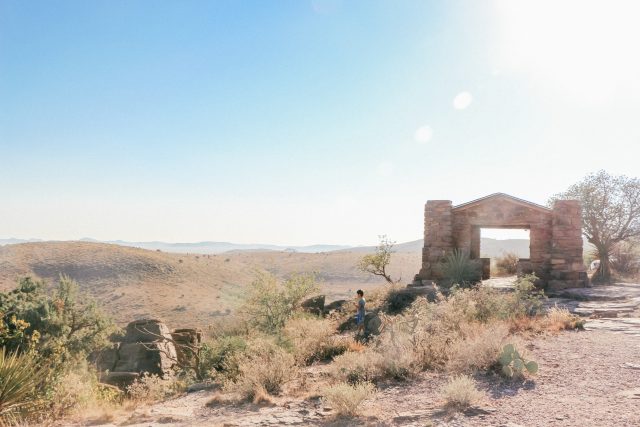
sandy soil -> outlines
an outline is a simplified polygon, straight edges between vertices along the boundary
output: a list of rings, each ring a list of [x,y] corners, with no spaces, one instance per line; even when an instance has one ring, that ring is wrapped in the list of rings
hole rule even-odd
[[[279,398],[274,405],[226,404],[207,405],[215,391],[200,391],[146,408],[139,408],[133,413],[115,420],[109,425],[164,426],[258,426],[281,425],[322,425],[345,426],[356,425],[431,426],[503,426],[508,427],[527,426],[640,426],[640,340],[637,336],[606,331],[588,331],[584,332],[566,332],[554,336],[538,337],[529,343],[529,355],[540,363],[540,373],[532,380],[521,382],[508,382],[493,376],[477,376],[479,386],[486,394],[484,401],[478,406],[461,413],[452,413],[443,409],[443,403],[437,391],[446,380],[446,374],[426,373],[414,382],[383,385],[376,398],[363,407],[366,416],[356,419],[337,419],[314,393],[297,399]],[[309,390],[322,381],[323,371],[321,366],[309,370],[305,387]],[[96,423],[88,419],[84,425]]]

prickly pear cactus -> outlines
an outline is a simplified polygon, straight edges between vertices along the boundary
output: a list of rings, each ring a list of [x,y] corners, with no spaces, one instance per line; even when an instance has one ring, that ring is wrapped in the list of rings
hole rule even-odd
[[[501,373],[508,378],[519,377],[524,376],[525,372],[531,374],[536,374],[538,370],[538,364],[534,361],[527,361],[522,357],[513,344],[508,344],[503,347],[502,352],[498,359],[501,366]]]

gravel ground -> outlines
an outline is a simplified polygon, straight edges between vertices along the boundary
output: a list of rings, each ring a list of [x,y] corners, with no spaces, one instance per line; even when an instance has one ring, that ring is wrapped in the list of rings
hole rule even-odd
[[[547,426],[640,426],[640,339],[629,335],[598,331],[584,332],[568,332],[553,336],[536,338],[529,347],[529,355],[540,364],[540,371],[535,380],[518,384],[499,381],[494,378],[478,377],[479,387],[488,393],[484,404],[463,414],[449,415],[435,409],[439,403],[433,397],[442,378],[426,378],[409,388],[384,390],[377,403],[381,410],[392,416],[384,417],[383,422],[394,425],[429,425],[428,415],[433,425],[468,426],[524,426],[528,427]],[[427,412],[421,415],[417,408]]]
[[[263,406],[249,404],[205,406],[214,392],[200,391],[146,408],[140,408],[126,418],[114,419],[109,425],[165,426],[238,426],[313,425],[348,426],[362,425],[373,426],[502,426],[506,427],[583,426],[609,427],[640,426],[640,338],[634,335],[604,331],[569,332],[536,338],[528,344],[528,355],[539,363],[540,370],[533,380],[517,383],[504,381],[495,376],[480,375],[476,378],[481,389],[486,393],[485,401],[463,413],[452,413],[444,410],[438,391],[447,378],[444,374],[426,373],[416,381],[388,385],[381,388],[375,400],[363,406],[365,416],[357,419],[336,419],[318,398],[300,399],[279,398],[275,405]],[[309,371],[310,383],[321,381],[322,373]]]

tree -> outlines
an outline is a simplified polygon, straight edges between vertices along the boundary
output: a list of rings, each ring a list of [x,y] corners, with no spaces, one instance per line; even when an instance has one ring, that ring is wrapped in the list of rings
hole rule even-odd
[[[396,281],[393,280],[387,271],[387,269],[390,263],[395,241],[390,241],[385,234],[384,235],[379,236],[379,244],[376,249],[375,253],[365,255],[359,262],[358,267],[361,271],[382,277],[390,284],[395,284],[400,282],[401,278]]]
[[[266,273],[258,274],[257,279],[250,285],[248,297],[243,306],[242,310],[248,317],[249,323],[267,334],[277,334],[282,328],[288,319],[299,310],[303,301],[320,290],[317,283],[315,274],[306,273],[293,275],[283,282],[279,282],[275,276]]]
[[[612,176],[603,170],[587,176],[581,181],[573,185],[566,191],[551,197],[550,204],[559,199],[576,199],[582,202],[583,233],[589,242],[595,246],[600,261],[600,265],[594,277],[602,281],[609,281],[611,277],[611,255],[618,244],[629,239],[640,236],[640,179],[623,176]]]
[[[107,345],[109,335],[116,330],[110,319],[103,314],[94,300],[80,293],[76,282],[63,276],[51,296],[46,293],[44,282],[35,281],[28,277],[21,279],[17,288],[7,293],[0,293],[0,344],[11,350],[26,350],[32,346],[45,358],[57,357],[59,364],[71,359],[82,360],[91,352]]]

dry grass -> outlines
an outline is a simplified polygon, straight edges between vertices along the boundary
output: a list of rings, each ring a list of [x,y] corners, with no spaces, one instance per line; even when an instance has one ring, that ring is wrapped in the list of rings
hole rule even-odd
[[[284,331],[284,335],[294,349],[293,352],[297,363],[302,365],[310,363],[317,360],[325,360],[345,352],[348,347],[348,341],[338,339],[334,335],[335,331],[335,327],[331,320],[313,317],[297,317],[289,320],[285,326]]]
[[[509,334],[509,330],[507,324],[503,322],[497,322],[490,324],[482,324],[474,323],[466,325],[462,328],[462,337],[451,344],[449,358],[446,365],[448,371],[454,373],[470,373],[488,369],[496,362]]]
[[[348,352],[336,357],[330,366],[329,373],[332,377],[342,381],[354,384],[362,382],[373,382],[383,377],[380,366],[383,362],[383,356],[369,348],[364,351],[358,352]]]
[[[297,373],[294,356],[267,339],[260,338],[251,341],[248,348],[245,352],[232,355],[233,362],[238,368],[238,373],[232,378],[228,378],[225,383],[224,389],[229,392],[236,393],[244,400],[261,400],[260,396],[264,394],[275,395],[279,394],[284,384],[296,377]]]
[[[172,378],[168,379],[163,379],[156,375],[149,375],[147,372],[146,374],[127,387],[127,393],[130,400],[136,403],[151,403],[163,400],[182,392],[182,389],[179,383]]]
[[[496,258],[495,265],[496,263],[497,272],[499,276],[504,276],[513,275],[517,273],[517,267],[519,258],[518,255],[512,252],[507,252],[509,253],[505,253],[500,257]]]
[[[479,402],[484,396],[482,392],[478,390],[474,379],[466,375],[460,375],[450,378],[448,381],[441,389],[441,396],[444,400],[448,408],[452,408],[458,410],[463,410]]]
[[[557,306],[549,309],[545,317],[545,329],[553,331],[584,329],[584,320],[578,316],[570,313],[566,308],[558,308]]]
[[[349,416],[356,416],[360,414],[362,410],[362,403],[367,400],[372,398],[376,392],[375,386],[368,382],[363,382],[356,384],[350,384],[342,382],[324,389],[324,394],[323,401],[335,411],[336,415]]]

